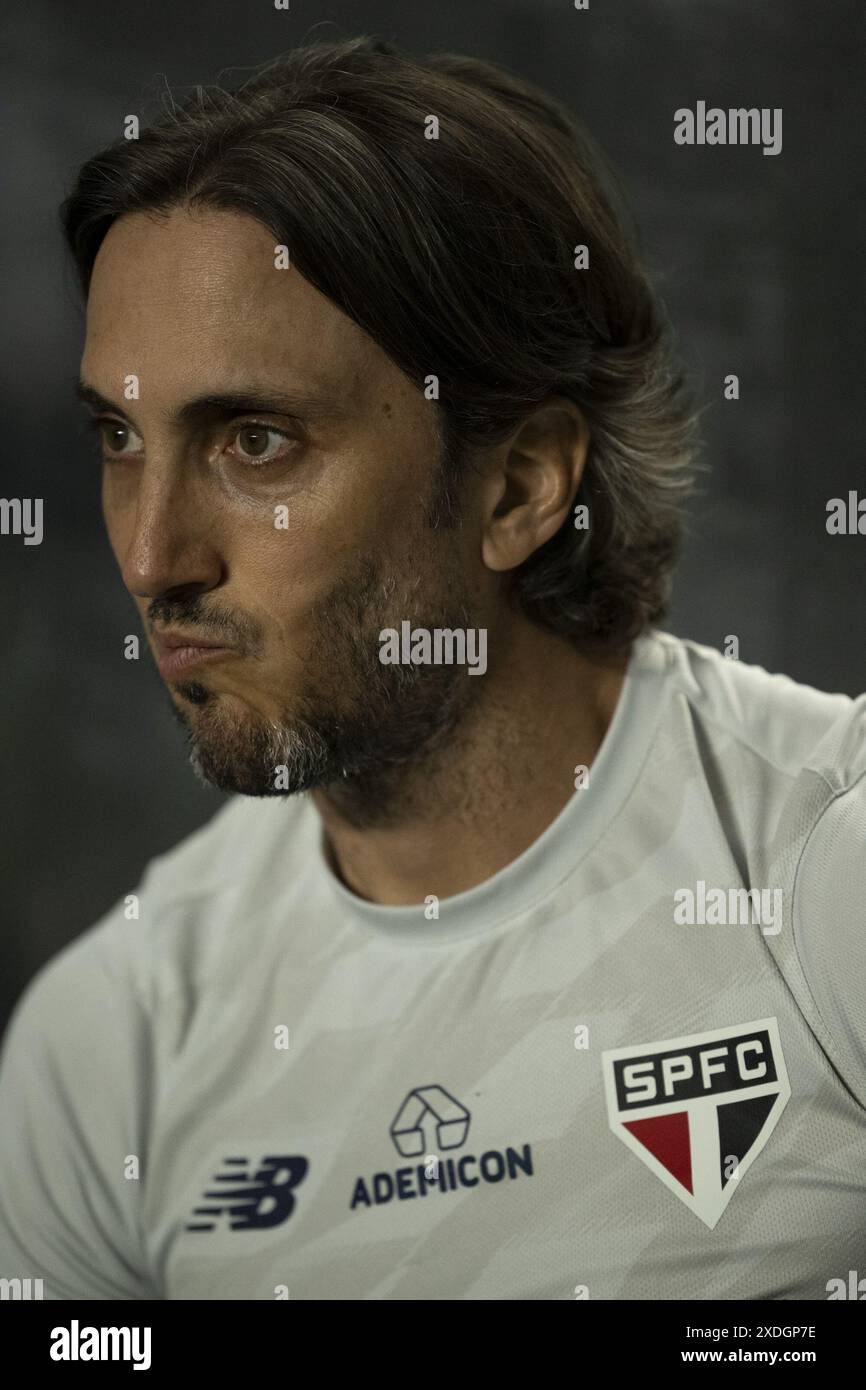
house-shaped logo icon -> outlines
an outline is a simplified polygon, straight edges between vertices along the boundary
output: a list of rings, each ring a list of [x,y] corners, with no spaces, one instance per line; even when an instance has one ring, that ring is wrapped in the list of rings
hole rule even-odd
[[[468,1110],[439,1085],[431,1085],[412,1089],[405,1098],[390,1128],[390,1134],[399,1153],[404,1157],[417,1157],[427,1153],[457,1148],[466,1142],[471,1117]]]

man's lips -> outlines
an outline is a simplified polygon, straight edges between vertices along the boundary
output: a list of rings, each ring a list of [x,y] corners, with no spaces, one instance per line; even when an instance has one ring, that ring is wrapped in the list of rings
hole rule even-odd
[[[214,661],[234,652],[234,648],[196,636],[173,632],[154,633],[158,669],[163,679],[168,680],[176,679],[181,673],[194,666]]]

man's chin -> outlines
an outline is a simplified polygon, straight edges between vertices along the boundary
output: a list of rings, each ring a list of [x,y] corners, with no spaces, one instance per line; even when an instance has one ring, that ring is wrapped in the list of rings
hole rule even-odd
[[[286,796],[304,790],[303,785],[291,786],[277,784],[275,772],[252,761],[249,756],[241,757],[224,749],[217,750],[193,738],[190,742],[189,755],[190,765],[197,779],[205,785],[215,787],[222,791],[251,797]]]
[[[209,689],[195,682],[172,687],[172,704],[175,715],[187,735],[190,762],[197,779],[221,790],[248,796],[285,796],[297,794],[320,784],[329,762],[326,742],[314,729],[302,722],[282,720],[274,723],[253,711],[238,697]]]
[[[236,738],[219,738],[190,734],[189,745],[190,762],[196,776],[203,782],[228,792],[255,797],[284,797],[301,793],[321,784],[323,777],[323,761],[314,744],[307,738],[293,739],[287,734],[281,735],[282,748],[276,747],[272,736],[249,733],[245,738],[240,732]]]

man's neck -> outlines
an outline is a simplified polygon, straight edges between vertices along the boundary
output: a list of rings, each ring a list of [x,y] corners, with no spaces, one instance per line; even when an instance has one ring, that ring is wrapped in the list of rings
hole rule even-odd
[[[603,661],[580,655],[569,641],[528,622],[520,622],[509,642],[507,660],[484,675],[485,688],[443,755],[432,765],[421,763],[401,769],[400,815],[360,827],[341,812],[338,801],[323,790],[312,794],[325,828],[329,859],[344,883],[361,898],[385,905],[423,904],[429,894],[444,898],[471,889],[500,871],[527,849],[555,819],[575,791],[575,768],[592,764],[612,718],[623,683],[628,653]]]

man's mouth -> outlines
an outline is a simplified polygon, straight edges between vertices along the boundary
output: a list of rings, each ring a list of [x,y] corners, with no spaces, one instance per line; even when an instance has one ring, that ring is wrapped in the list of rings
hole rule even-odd
[[[235,653],[236,649],[198,636],[169,631],[154,634],[157,664],[161,677],[167,681],[175,680],[183,673],[192,667],[214,661]]]

